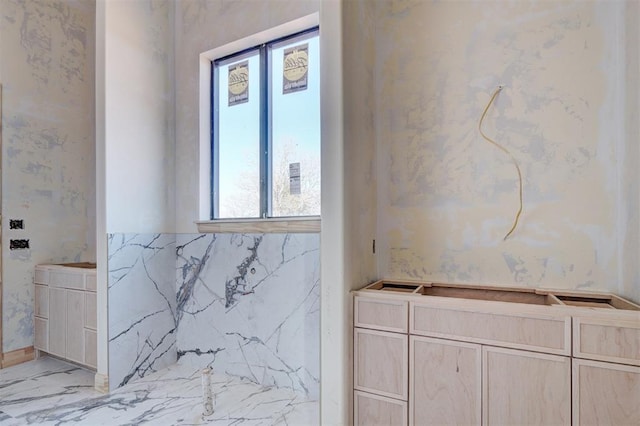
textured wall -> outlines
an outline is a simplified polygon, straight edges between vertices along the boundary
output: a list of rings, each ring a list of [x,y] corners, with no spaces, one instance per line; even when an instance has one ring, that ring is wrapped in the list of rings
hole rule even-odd
[[[637,75],[626,75],[625,51],[637,50],[637,40],[625,34],[625,15],[632,2],[461,2],[391,1],[377,3],[376,77],[379,171],[379,234],[382,244],[378,270],[381,276],[455,282],[475,282],[544,287],[607,289],[638,299],[638,284],[625,286],[620,270],[625,259],[621,247],[631,218],[621,213],[638,192],[637,173],[629,172],[639,164],[627,164],[628,174],[620,173],[625,151],[639,143],[631,129],[625,134],[626,96],[637,96]],[[477,128],[480,115],[498,83],[506,85],[487,116],[484,130],[511,151],[522,168],[524,179],[524,212],[514,236],[503,242],[518,207],[517,174],[508,157],[480,137]],[[627,20],[626,25],[639,26],[637,13]],[[637,229],[629,238],[638,239]]]
[[[319,11],[319,1],[304,0],[252,1],[241,0],[221,1],[182,0],[176,3],[175,16],[176,112],[176,231],[180,233],[192,233],[196,231],[194,221],[200,219],[198,210],[199,126],[199,55],[204,52],[315,12]]]
[[[173,2],[168,0],[112,0],[105,3],[105,67],[104,72],[105,96],[106,228],[106,232],[131,232],[144,233],[173,232],[175,212],[174,195],[174,159],[175,141],[174,137],[173,50]]]
[[[367,0],[345,2],[343,13],[343,48],[346,53],[343,60],[344,108],[344,189],[348,197],[345,214],[345,273],[351,289],[356,289],[377,278],[376,257],[373,252],[373,241],[376,235],[377,221],[377,176],[375,100],[375,60],[376,56],[375,33],[375,3]]]
[[[37,263],[95,260],[95,230],[94,119],[93,110],[94,88],[94,27],[95,5],[92,1],[20,0],[1,0],[0,5],[0,78],[3,85],[2,197],[3,237],[2,281],[3,285],[3,352],[33,345],[33,268]],[[31,250],[9,251],[9,241],[13,238],[30,239]],[[9,219],[24,219],[25,231],[8,230]]]

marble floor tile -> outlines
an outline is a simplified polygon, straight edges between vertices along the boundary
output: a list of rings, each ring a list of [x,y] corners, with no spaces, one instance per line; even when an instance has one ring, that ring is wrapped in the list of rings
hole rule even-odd
[[[188,365],[175,364],[120,388],[104,396],[92,389],[93,373],[51,358],[43,358],[0,371],[0,425],[26,425],[30,424],[55,425],[67,424],[100,425],[148,424],[159,425],[194,425],[201,424],[224,425],[289,425],[310,426],[319,424],[319,403],[289,389],[263,387],[241,379],[214,373],[211,378],[212,390],[214,397],[214,414],[207,417],[202,416],[202,392],[200,371]]]

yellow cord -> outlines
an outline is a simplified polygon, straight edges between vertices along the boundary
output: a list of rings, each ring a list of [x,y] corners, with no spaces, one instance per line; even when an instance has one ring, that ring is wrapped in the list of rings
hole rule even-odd
[[[483,112],[478,125],[478,130],[483,138],[508,155],[512,161],[517,171],[519,180],[519,209],[516,215],[512,226],[508,233],[504,236],[503,240],[505,240],[513,233],[517,226],[521,214],[523,210],[523,183],[521,170],[514,156],[504,147],[485,135],[482,129],[482,123],[490,107],[499,93],[504,87],[499,85],[493,94],[489,102]]]

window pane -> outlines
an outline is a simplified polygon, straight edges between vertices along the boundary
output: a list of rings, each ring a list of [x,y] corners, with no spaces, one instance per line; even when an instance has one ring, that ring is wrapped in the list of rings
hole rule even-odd
[[[218,218],[254,218],[260,216],[260,184],[259,176],[260,162],[259,158],[260,134],[260,75],[258,50],[248,56],[243,56],[241,60],[234,59],[232,63],[218,64],[217,68],[218,84],[217,102],[218,124],[217,128],[218,136],[217,179],[218,197]],[[248,73],[248,99],[244,99],[242,79],[246,70]]]
[[[272,166],[271,197],[271,216],[282,216],[320,215],[320,115],[319,40],[316,34],[312,38],[290,40],[273,47],[270,55],[271,71],[271,153]],[[289,61],[287,67],[294,79],[300,78],[294,85],[283,77],[285,53]],[[306,76],[306,89],[300,89],[305,86],[301,70],[305,61],[308,65]]]

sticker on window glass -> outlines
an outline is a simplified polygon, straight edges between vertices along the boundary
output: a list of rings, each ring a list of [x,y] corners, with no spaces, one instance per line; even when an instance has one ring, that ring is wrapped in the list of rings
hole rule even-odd
[[[301,193],[300,169],[300,162],[296,163],[289,163],[289,172],[290,194],[297,195]]]
[[[283,81],[283,94],[291,93],[308,89],[307,88],[308,66],[308,43],[290,48],[284,50]]]
[[[229,66],[228,73],[229,71],[228,80],[228,105],[231,106],[248,102],[249,96],[248,79],[249,81],[249,72],[248,61],[244,61],[233,65]]]

